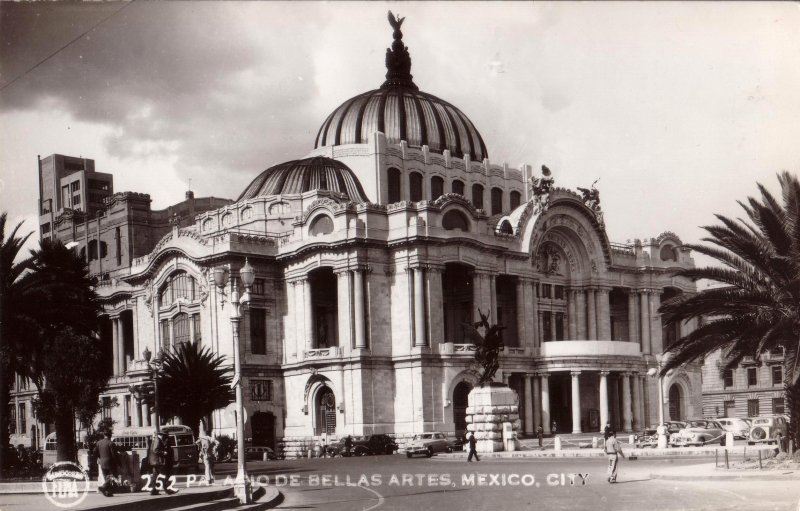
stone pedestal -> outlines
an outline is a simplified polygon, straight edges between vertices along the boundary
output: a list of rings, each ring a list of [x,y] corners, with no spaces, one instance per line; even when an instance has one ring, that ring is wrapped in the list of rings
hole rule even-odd
[[[515,391],[506,386],[494,384],[495,385],[476,388],[469,393],[466,414],[467,430],[473,432],[477,441],[476,449],[479,453],[494,452],[507,450],[504,444],[503,423],[510,423],[513,442],[506,442],[516,450],[516,436],[521,427],[519,416],[518,397]],[[509,436],[507,431],[506,436],[507,441]]]

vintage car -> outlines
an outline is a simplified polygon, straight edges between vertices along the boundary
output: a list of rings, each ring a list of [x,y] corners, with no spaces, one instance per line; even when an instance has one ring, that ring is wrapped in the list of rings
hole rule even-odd
[[[756,443],[769,443],[774,442],[779,445],[781,440],[787,436],[788,432],[788,424],[786,420],[783,416],[776,416],[774,417],[757,417],[753,419],[753,423],[748,436],[748,444],[752,445]]]
[[[748,437],[751,426],[746,420],[739,418],[721,418],[717,420],[726,432],[732,432],[735,438],[745,439]]]
[[[714,443],[724,444],[725,432],[721,424],[714,420],[703,419],[689,420],[686,427],[670,437],[670,441],[678,446],[688,446],[692,445],[699,446]]]
[[[259,461],[276,460],[278,459],[278,457],[274,450],[268,447],[262,446],[252,446],[250,447],[246,447],[245,451],[247,460]]]
[[[392,438],[384,434],[376,434],[370,436],[367,443],[368,444],[369,454],[373,455],[390,454],[394,454],[394,452],[398,450],[398,445]]]
[[[430,457],[439,452],[452,452],[452,447],[444,434],[440,432],[417,433],[413,438],[410,445],[406,449],[406,456],[410,459],[413,455],[422,454]]]
[[[656,447],[658,439],[657,432],[657,426],[652,426],[646,429],[639,437],[640,441],[639,440],[640,445],[644,447],[649,446]],[[666,421],[668,442],[672,443],[671,437],[677,433],[682,429],[686,427],[686,423],[679,421]]]

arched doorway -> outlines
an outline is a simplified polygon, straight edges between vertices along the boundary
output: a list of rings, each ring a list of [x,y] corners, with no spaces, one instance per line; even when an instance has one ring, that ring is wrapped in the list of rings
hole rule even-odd
[[[315,398],[316,421],[315,428],[315,435],[325,434],[323,433],[335,434],[336,428],[336,402],[334,393],[330,388],[325,386],[320,389]]]
[[[670,388],[668,396],[669,402],[669,414],[670,420],[675,421],[683,420],[682,413],[681,391],[679,386],[677,384],[673,384]]]
[[[275,419],[273,414],[269,412],[255,412],[251,418],[252,438],[252,445],[257,446],[266,446],[274,449],[275,445]]]
[[[455,388],[453,392],[453,417],[455,433],[457,437],[464,436],[466,429],[466,409],[468,405],[468,397],[469,393],[472,389],[472,385],[465,381],[461,381]]]

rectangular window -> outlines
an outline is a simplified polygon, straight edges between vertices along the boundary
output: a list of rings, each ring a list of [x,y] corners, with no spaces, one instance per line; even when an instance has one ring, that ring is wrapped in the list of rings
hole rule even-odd
[[[264,309],[252,308],[250,312],[250,329],[251,351],[254,354],[266,354],[266,312]]]
[[[545,298],[551,298],[552,294],[552,286],[549,284],[541,284],[542,293],[542,297]]]
[[[19,429],[19,434],[25,434],[27,431],[26,403],[19,403],[18,408],[18,412],[20,428]]]
[[[564,286],[556,285],[555,288],[555,299],[563,300],[564,298]]]
[[[62,208],[71,208],[72,205],[70,200],[71,196],[68,185],[66,185],[62,187]]]
[[[778,365],[774,365],[771,369],[772,381],[772,385],[783,385],[783,375],[782,366]]]
[[[550,312],[542,312],[542,330],[543,338],[544,342],[548,342],[553,340],[552,337],[551,323],[552,319]]]
[[[735,400],[727,400],[723,402],[724,410],[724,417],[735,417]]]
[[[80,205],[81,203],[81,195],[79,194],[75,195],[74,194],[72,201],[74,206]]]
[[[196,314],[191,317],[193,324],[194,342],[200,342],[202,339],[201,331],[200,316],[199,314]]]
[[[785,414],[785,403],[784,398],[772,398],[772,405],[773,415],[781,415]]]
[[[265,280],[263,279],[255,278],[252,287],[252,294],[259,295],[264,295],[265,291]]]
[[[734,383],[734,373],[733,369],[728,369],[724,371],[723,386],[725,388],[733,387]]]
[[[16,434],[17,428],[17,421],[16,406],[12,403],[8,404],[9,416],[9,432],[12,434]]]
[[[556,313],[555,316],[556,326],[555,324],[556,330],[556,341],[560,341],[564,340],[564,313]]]
[[[170,326],[168,320],[163,320],[160,322],[161,330],[161,345],[164,347],[171,346]]]
[[[272,380],[251,380],[251,401],[272,401]]]
[[[759,410],[759,403],[758,399],[748,399],[748,417],[756,417],[760,415]]]
[[[49,222],[47,222],[41,226],[41,234],[44,236],[49,234],[51,230],[51,226]]]
[[[131,427],[131,395],[124,395],[124,423],[126,427]]]
[[[78,191],[81,189],[81,185],[80,181],[75,181],[69,184],[72,192]]]
[[[755,386],[758,384],[757,373],[757,368],[753,367],[749,368],[747,368],[747,378],[748,386]]]
[[[115,230],[115,237],[116,259],[118,266],[122,264],[122,248],[121,235],[121,231],[118,226]]]
[[[101,399],[102,404],[101,411],[101,417],[105,419],[111,417],[111,398],[108,396],[103,396]]]

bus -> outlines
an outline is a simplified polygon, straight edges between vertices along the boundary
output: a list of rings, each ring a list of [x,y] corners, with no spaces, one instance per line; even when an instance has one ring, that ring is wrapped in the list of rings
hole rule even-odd
[[[190,427],[182,425],[166,425],[159,429],[168,435],[167,444],[173,451],[174,469],[184,469],[191,472],[199,472],[199,452],[195,442],[195,437]],[[143,474],[150,471],[147,457],[155,429],[151,428],[138,428],[131,430],[121,430],[113,434],[112,440],[120,450],[138,454],[138,458],[142,460],[140,469]]]

